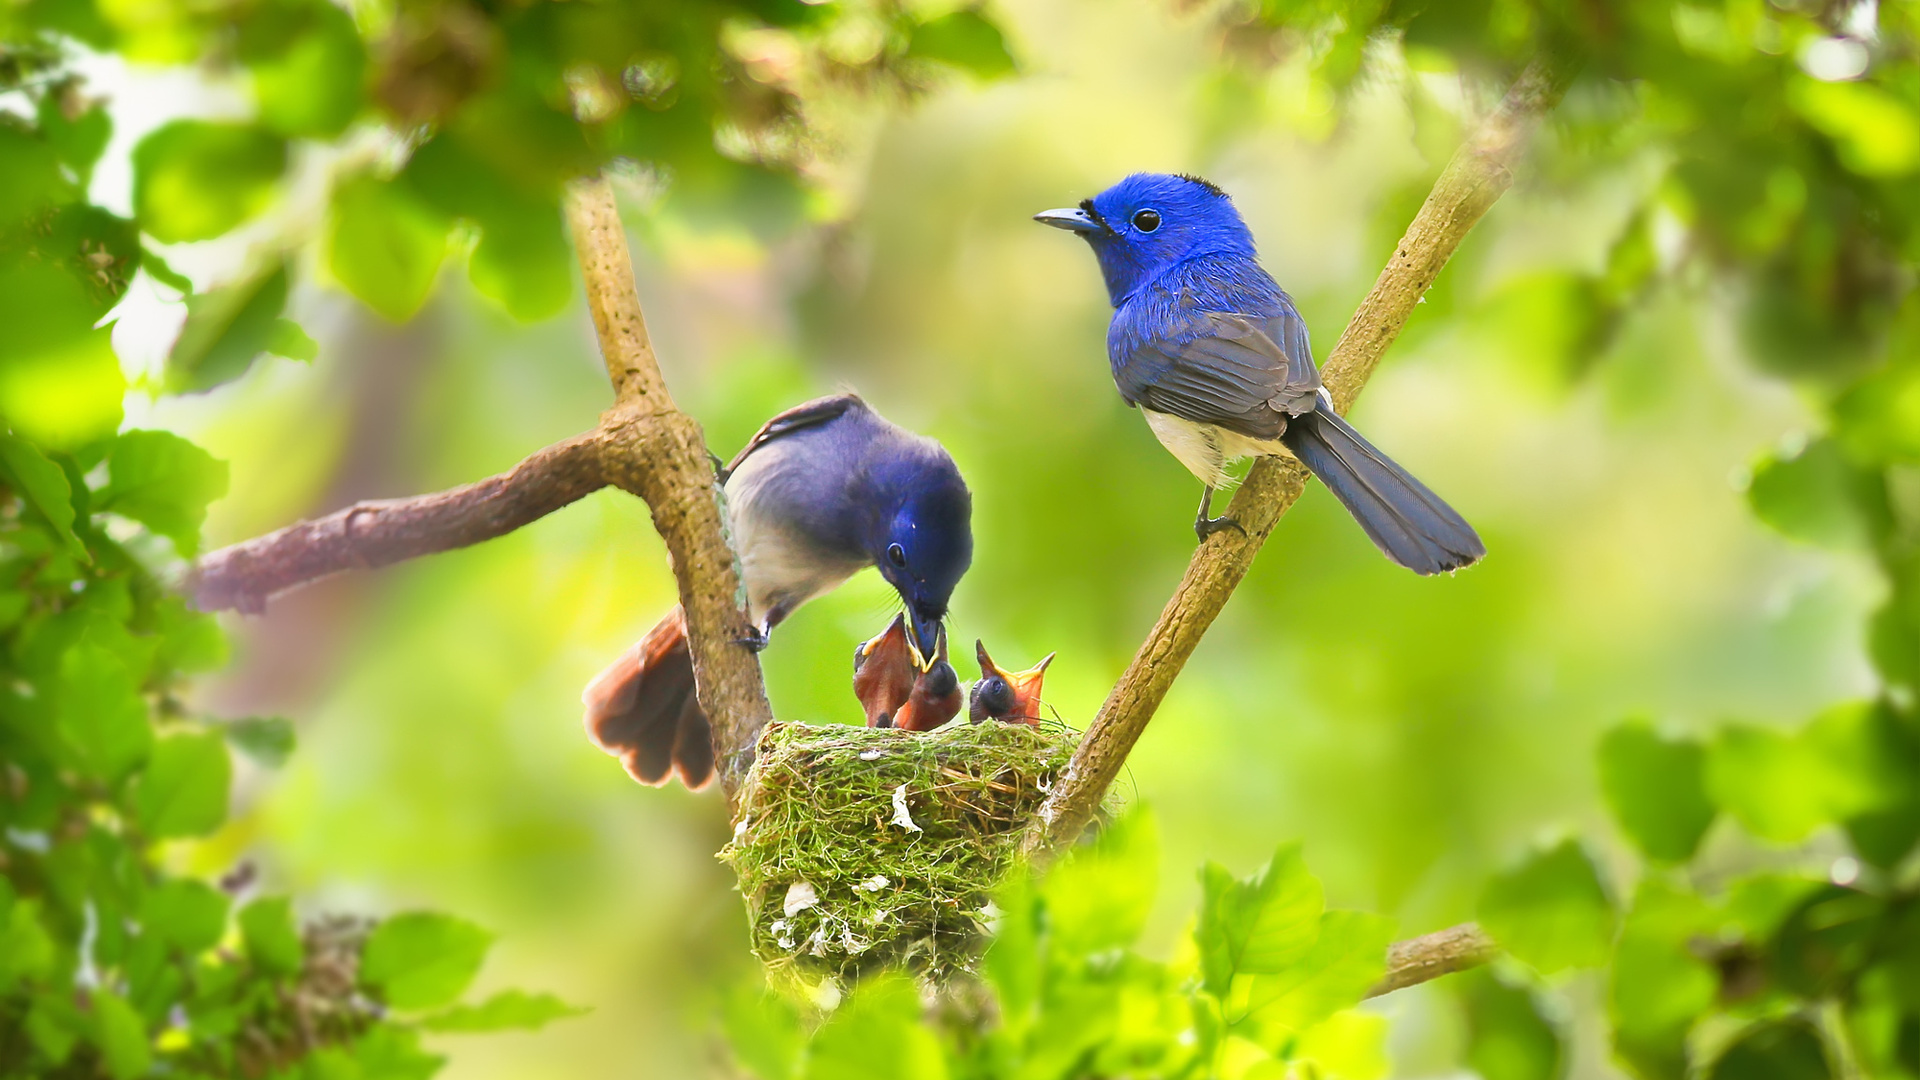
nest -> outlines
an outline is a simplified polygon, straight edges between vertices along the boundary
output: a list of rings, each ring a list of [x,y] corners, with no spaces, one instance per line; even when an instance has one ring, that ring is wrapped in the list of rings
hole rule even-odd
[[[971,967],[986,941],[993,894],[1014,860],[1022,831],[1070,757],[1078,737],[1071,731],[992,723],[954,724],[933,733],[775,722],[764,730],[742,800],[734,839],[720,854],[736,872],[750,920],[753,950],[772,974],[847,981],[880,967],[901,966],[935,979]]]

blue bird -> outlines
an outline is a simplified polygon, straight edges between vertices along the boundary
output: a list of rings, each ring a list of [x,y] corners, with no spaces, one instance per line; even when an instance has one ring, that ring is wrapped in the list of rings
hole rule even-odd
[[[855,394],[840,394],[808,402],[770,419],[720,474],[732,539],[738,553],[754,636],[740,644],[763,649],[770,631],[804,603],[833,589],[864,567],[875,566],[904,602],[912,662],[923,671],[939,662],[942,627],[952,592],[972,561],[971,495],[950,455],[939,443],[886,422]],[[715,757],[709,721],[697,702],[683,610],[676,607],[637,644],[592,681],[583,694],[586,730],[598,747],[620,758],[628,773],[642,784],[661,785],[675,775],[696,791],[712,780]]]
[[[1467,567],[1486,553],[1480,537],[1456,511],[1363,438],[1336,413],[1314,363],[1306,327],[1291,299],[1259,264],[1252,235],[1224,190],[1192,175],[1133,174],[1075,208],[1044,211],[1034,220],[1080,234],[1094,249],[1115,311],[1107,334],[1111,373],[1124,400],[1140,408],[1157,439],[1206,486],[1194,528],[1203,542],[1220,529],[1240,527],[1230,517],[1209,517],[1213,492],[1229,483],[1227,463],[1250,456],[1292,454],[1324,482],[1390,560],[1423,575]]]

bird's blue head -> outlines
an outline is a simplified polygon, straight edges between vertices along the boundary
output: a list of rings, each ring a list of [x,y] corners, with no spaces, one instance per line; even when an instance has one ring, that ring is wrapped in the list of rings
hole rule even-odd
[[[970,565],[973,549],[971,526],[971,495],[951,458],[938,444],[926,439],[925,453],[908,455],[890,462],[873,480],[892,496],[878,502],[887,509],[872,525],[867,542],[880,573],[895,588],[906,607],[910,636],[922,670],[934,660],[952,593]]]
[[[1117,308],[1142,286],[1174,266],[1198,256],[1228,254],[1255,257],[1253,237],[1225,191],[1205,180],[1187,175],[1135,173],[1076,207],[1051,210],[1034,215],[1036,221],[1080,234],[1090,243],[1099,261],[1113,305]]]

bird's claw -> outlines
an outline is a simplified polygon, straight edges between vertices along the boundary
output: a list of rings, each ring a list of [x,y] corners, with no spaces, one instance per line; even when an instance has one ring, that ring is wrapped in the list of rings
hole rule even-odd
[[[1195,519],[1194,530],[1199,540],[1203,543],[1216,533],[1231,529],[1239,531],[1243,536],[1247,535],[1246,529],[1235,519],[1227,514],[1215,517],[1203,517]]]
[[[766,648],[769,640],[768,632],[756,628],[746,636],[735,638],[733,643],[745,647],[750,651],[757,654]]]

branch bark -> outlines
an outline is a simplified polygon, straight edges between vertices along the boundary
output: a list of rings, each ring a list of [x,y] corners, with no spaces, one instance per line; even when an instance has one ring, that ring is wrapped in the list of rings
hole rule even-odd
[[[1293,458],[1258,458],[1228,511],[1246,530],[1218,532],[1197,549],[1178,589],[1085,734],[1059,783],[1037,813],[1023,841],[1024,854],[1041,863],[1076,840],[1092,818],[1130,752],[1200,640],[1243,577],[1280,518],[1301,495],[1309,473]],[[1472,227],[1513,182],[1512,169],[1542,116],[1558,102],[1575,68],[1568,58],[1547,55],[1529,64],[1498,106],[1453,157],[1322,368],[1323,380],[1341,413],[1347,410],[1423,295]]]
[[[644,499],[668,549],[686,616],[699,700],[713,724],[720,775],[731,806],[760,730],[771,714],[757,657],[734,643],[750,631],[736,560],[727,540],[714,470],[700,425],[677,409],[661,375],[635,287],[625,236],[610,186],[596,179],[579,182],[568,194],[567,207],[592,315],[616,399],[595,429],[538,451],[507,473],[447,491],[410,498],[367,502],[210,553],[190,573],[186,587],[199,609],[260,613],[272,596],[345,570],[370,568],[479,543],[519,528],[607,485],[617,486]]]
[[[588,301],[617,400],[602,420],[603,464],[607,481],[644,499],[669,552],[686,617],[698,699],[712,724],[720,777],[731,808],[734,804],[761,729],[772,717],[757,656],[737,643],[751,632],[737,560],[728,543],[715,470],[700,425],[676,408],[659,370],[637,294],[624,231],[610,185],[602,177],[577,183],[568,195],[567,214],[581,262]]]
[[[1497,944],[1475,924],[1468,923],[1392,944],[1388,951],[1386,975],[1363,995],[1369,999],[1489,962],[1499,950]]]
[[[446,491],[410,498],[361,502],[337,512],[209,553],[194,566],[186,585],[200,610],[234,610],[259,615],[271,597],[346,570],[375,568],[420,556],[468,546],[503,535],[561,508],[606,485],[599,432],[590,432],[541,449],[506,473]]]

